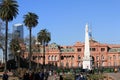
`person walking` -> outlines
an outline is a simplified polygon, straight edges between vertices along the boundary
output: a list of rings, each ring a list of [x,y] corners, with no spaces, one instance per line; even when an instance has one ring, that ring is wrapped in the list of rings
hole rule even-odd
[[[3,75],[2,80],[8,80],[8,76],[9,77],[7,73],[7,71],[5,71]]]

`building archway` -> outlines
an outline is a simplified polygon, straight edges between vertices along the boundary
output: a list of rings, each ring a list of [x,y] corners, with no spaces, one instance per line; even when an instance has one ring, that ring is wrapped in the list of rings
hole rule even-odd
[[[92,67],[95,67],[95,60],[94,56],[91,56],[92,61],[91,59],[92,63]]]

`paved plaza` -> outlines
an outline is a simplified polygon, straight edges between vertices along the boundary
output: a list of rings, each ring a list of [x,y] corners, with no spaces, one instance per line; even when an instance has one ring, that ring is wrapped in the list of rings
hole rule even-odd
[[[118,73],[102,73],[110,79],[105,79],[108,80],[120,80],[120,72],[116,72]],[[9,80],[19,80],[18,77],[12,77],[12,73],[11,72],[7,73],[10,75]],[[50,76],[49,75],[48,80],[54,80],[55,78],[54,76]],[[3,72],[0,72],[0,80],[2,80],[2,76]],[[59,76],[57,76],[56,75],[56,80],[59,80]]]
[[[120,73],[119,72],[117,73],[105,73],[105,75],[112,78],[112,80],[120,80]]]

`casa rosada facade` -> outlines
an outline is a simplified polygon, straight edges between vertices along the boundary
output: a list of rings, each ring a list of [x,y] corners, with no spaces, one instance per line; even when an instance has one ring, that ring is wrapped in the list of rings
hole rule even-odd
[[[71,68],[81,68],[82,66],[83,60],[82,60],[84,56],[84,48],[85,44],[80,42],[76,42],[74,45],[68,46],[61,46],[55,43],[52,43],[46,46],[45,51],[45,64],[51,64],[58,67]],[[120,45],[118,44],[103,44],[98,42],[94,40],[90,40],[90,52],[92,59],[92,66],[95,67],[119,67],[120,65]],[[37,63],[43,64],[43,47],[39,45],[38,46],[37,44],[32,46],[32,55],[31,60]],[[24,56],[22,57],[27,58],[28,56],[28,52],[29,52],[27,48],[26,47],[24,54]]]

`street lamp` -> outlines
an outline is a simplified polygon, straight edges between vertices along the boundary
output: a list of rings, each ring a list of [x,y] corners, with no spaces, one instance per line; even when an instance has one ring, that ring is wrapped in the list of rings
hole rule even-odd
[[[18,54],[18,68],[20,68],[20,52],[22,51],[18,50],[17,52]]]

